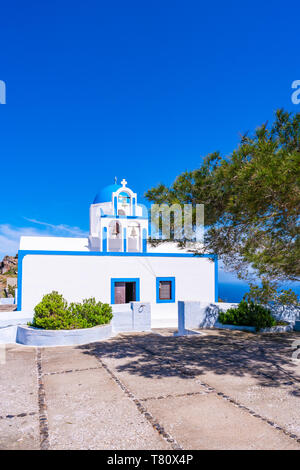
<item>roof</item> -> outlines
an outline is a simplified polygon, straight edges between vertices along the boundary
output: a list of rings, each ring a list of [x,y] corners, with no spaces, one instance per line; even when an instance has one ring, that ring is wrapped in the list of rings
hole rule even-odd
[[[122,185],[114,184],[113,184],[105,187],[100,190],[99,191],[95,197],[93,203],[94,204],[106,202],[110,202],[112,199],[112,193],[117,191],[118,189],[122,188]]]
[[[57,237],[44,237],[22,236],[20,240],[20,250],[58,251],[73,252],[86,252],[90,251],[89,248],[88,238]],[[176,242],[164,242],[152,247],[150,243],[147,244],[147,252],[150,253],[187,253],[191,253],[197,249],[197,244],[192,244],[189,246],[183,247],[179,247]]]
[[[89,251],[88,244],[88,238],[57,237],[42,237],[26,236],[22,236],[20,240],[20,250],[30,250],[53,251]]]

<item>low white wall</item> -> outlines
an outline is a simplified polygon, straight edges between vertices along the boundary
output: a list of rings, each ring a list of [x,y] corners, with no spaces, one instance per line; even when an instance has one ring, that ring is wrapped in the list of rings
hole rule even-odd
[[[214,326],[216,328],[221,329],[232,330],[245,331],[252,332],[256,332],[256,328],[251,326],[245,326],[239,325],[241,326],[233,325],[229,325],[231,324],[226,325],[216,322]]]
[[[220,311],[226,312],[230,308],[239,306],[237,303],[223,303],[221,302],[215,303],[197,302],[189,301],[178,301],[178,332],[184,334],[185,330],[196,328],[210,328],[216,325]],[[288,306],[275,306],[270,310],[276,319],[288,322],[293,325],[296,321],[300,319],[300,307]]]
[[[12,296],[11,298],[0,298],[0,305],[11,305],[15,304],[15,300]]]
[[[15,326],[11,326],[5,327],[0,328],[0,344],[5,344],[14,343],[16,342],[17,330],[18,326],[16,324]]]
[[[87,344],[88,343],[106,339],[112,336],[112,324],[102,325],[91,328],[70,330],[43,330],[25,326],[18,326],[17,331],[16,342],[22,344],[30,346],[59,346]]]
[[[114,332],[146,331],[151,331],[151,307],[150,303],[136,302],[131,302],[130,304],[126,304],[112,305],[113,312],[112,327]]]
[[[217,305],[213,303],[209,304],[205,302],[179,301],[178,304],[178,330],[180,333],[186,330],[196,328],[209,328],[213,326],[217,320],[219,313],[219,309]]]
[[[135,302],[131,302],[130,304],[118,305],[113,305],[113,317],[110,325],[102,325],[92,328],[69,330],[45,330],[26,326],[27,322],[32,322],[33,313],[26,317],[24,312],[11,312],[1,313],[2,320],[0,320],[0,344],[7,343],[17,343],[34,346],[47,346],[70,345],[83,344],[106,339],[121,332],[146,331],[151,331],[151,308],[149,303]]]
[[[290,323],[294,323],[298,320],[300,320],[300,307],[292,306],[287,306],[279,305],[272,308],[272,313],[277,320],[279,320],[286,321]]]

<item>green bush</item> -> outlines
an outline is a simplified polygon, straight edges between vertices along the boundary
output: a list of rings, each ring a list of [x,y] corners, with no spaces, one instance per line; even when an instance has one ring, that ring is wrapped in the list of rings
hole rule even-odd
[[[112,310],[111,305],[99,302],[96,302],[95,298],[86,299],[81,303],[71,303],[69,306],[67,302],[58,292],[54,291],[49,294],[44,295],[42,300],[34,309],[35,314],[34,315],[33,321],[30,326],[46,329],[56,330],[63,329],[71,329],[88,328],[103,324],[109,323],[112,318]]]
[[[276,321],[268,309],[251,301],[247,302],[244,300],[239,303],[238,308],[231,308],[226,311],[228,312],[221,312],[218,319],[220,323],[241,326],[252,326],[259,330],[265,328],[271,327],[277,325]]]
[[[95,298],[91,298],[89,299],[84,299],[82,303],[71,303],[69,307],[70,312],[72,317],[79,319],[86,324],[85,328],[91,327],[97,325],[109,323],[112,318],[112,309],[110,305],[99,302],[96,302]]]

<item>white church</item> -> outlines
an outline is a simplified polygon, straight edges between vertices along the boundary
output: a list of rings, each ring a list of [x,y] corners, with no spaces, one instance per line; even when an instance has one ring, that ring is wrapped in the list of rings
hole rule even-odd
[[[108,186],[99,191],[90,207],[90,232],[88,238],[42,237],[21,237],[18,255],[18,310],[32,312],[36,304],[41,300],[43,295],[55,290],[64,295],[67,300],[76,302],[86,298],[93,297],[100,301],[112,304],[127,304],[133,301],[151,302],[151,326],[160,325],[165,318],[165,326],[175,326],[177,322],[177,300],[187,300],[209,302],[218,301],[218,274],[217,257],[212,254],[196,255],[187,249],[179,249],[176,243],[162,243],[155,247],[148,243],[148,215],[146,207],[138,203],[137,195],[128,186],[124,178],[121,183]]]

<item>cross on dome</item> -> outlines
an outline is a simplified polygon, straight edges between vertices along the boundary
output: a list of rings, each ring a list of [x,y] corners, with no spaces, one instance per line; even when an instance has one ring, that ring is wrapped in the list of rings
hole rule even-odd
[[[123,181],[122,179],[121,183],[124,188],[127,184],[127,181],[123,178]]]

